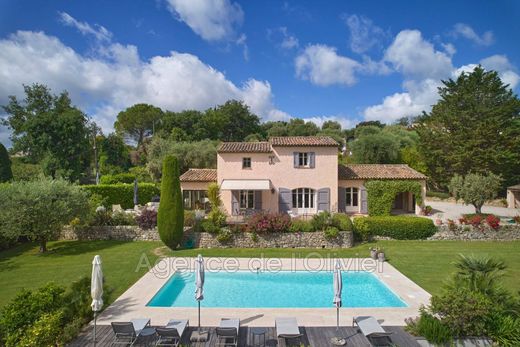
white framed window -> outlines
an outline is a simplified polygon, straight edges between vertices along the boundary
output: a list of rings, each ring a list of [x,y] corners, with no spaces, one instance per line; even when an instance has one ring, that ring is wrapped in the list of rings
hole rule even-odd
[[[244,157],[242,161],[242,168],[245,169],[250,169],[251,167],[251,158],[249,157]]]
[[[239,195],[239,205],[240,209],[254,209],[254,191],[252,190],[240,190]]]
[[[347,187],[346,190],[346,206],[349,207],[354,207],[358,206],[359,191],[358,188],[354,187]]]
[[[309,167],[309,153],[305,152],[301,152],[299,153],[298,154],[298,166],[301,167]]]
[[[315,193],[314,189],[308,188],[299,188],[292,190],[292,209],[313,209],[315,205]]]

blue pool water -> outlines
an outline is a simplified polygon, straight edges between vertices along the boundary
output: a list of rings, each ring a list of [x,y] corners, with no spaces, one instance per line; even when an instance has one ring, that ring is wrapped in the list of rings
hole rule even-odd
[[[237,272],[206,272],[203,307],[258,308],[273,308],[278,307],[305,308],[331,307],[333,298],[332,272],[285,271],[277,272],[264,272],[258,273],[246,271]],[[347,272],[342,272],[343,284],[342,296],[343,300],[343,307],[406,307],[407,305],[373,274],[368,272]],[[158,307],[196,307],[197,303],[194,298],[195,286],[195,277],[193,272],[176,272],[149,302],[147,306]]]

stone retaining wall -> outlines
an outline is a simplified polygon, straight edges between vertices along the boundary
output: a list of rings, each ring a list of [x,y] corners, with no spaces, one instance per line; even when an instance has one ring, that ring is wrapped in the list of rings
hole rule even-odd
[[[485,224],[480,228],[475,228],[468,225],[456,225],[452,230],[446,225],[438,226],[438,232],[429,238],[427,240],[463,240],[467,241],[478,240],[503,241],[520,240],[520,224],[505,224],[500,226],[499,230],[494,230]]]
[[[204,232],[200,233],[188,233],[187,236],[192,240],[194,247],[201,248],[348,248],[353,246],[353,233],[344,231],[339,233],[338,237],[331,239],[325,238],[324,233],[320,232],[290,233],[272,233],[260,234],[244,233],[235,233],[228,242],[219,242],[216,235]]]
[[[217,240],[217,235],[204,232],[194,232],[189,228],[185,228],[184,243],[196,248],[347,248],[353,246],[353,236],[352,232],[340,232],[337,238],[329,240],[325,238],[323,232],[258,234],[256,238],[250,233],[237,233],[233,234],[230,240],[225,242],[221,242]],[[59,239],[64,240],[114,240],[137,241],[156,241],[160,240],[157,229],[144,230],[136,226],[98,226],[94,227],[83,227],[79,228],[65,227]]]

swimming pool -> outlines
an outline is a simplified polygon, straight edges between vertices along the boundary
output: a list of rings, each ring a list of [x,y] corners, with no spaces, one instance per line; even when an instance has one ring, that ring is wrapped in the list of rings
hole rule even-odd
[[[203,307],[253,308],[308,308],[331,307],[333,297],[332,272],[287,271],[273,272],[261,272],[240,271],[236,272],[206,272],[205,279]],[[343,300],[343,307],[407,307],[406,303],[396,295],[372,273],[361,271],[344,271],[342,296]],[[147,305],[153,307],[196,307],[197,303],[194,298],[195,284],[195,277],[194,272],[175,272]]]

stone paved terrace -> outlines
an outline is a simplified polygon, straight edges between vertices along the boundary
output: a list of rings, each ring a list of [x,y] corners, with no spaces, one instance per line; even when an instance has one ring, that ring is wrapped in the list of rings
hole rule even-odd
[[[300,331],[303,335],[300,343],[305,346],[318,347],[326,347],[333,346],[329,340],[337,335],[346,338],[347,344],[344,346],[355,347],[365,347],[373,345],[357,329],[350,326],[341,326],[338,335],[335,327],[300,327]],[[392,332],[391,339],[394,346],[407,347],[419,347],[419,344],[414,337],[405,332],[402,327],[392,326],[383,326],[387,332]],[[208,341],[204,343],[194,343],[190,345],[189,340],[192,332],[196,331],[197,327],[190,327],[189,331],[185,333],[180,343],[184,346],[190,346],[203,347],[216,346],[217,339],[214,328],[201,328],[210,332]],[[110,325],[102,325],[97,327],[97,341],[96,346],[100,347],[111,346],[114,336]],[[71,343],[67,346],[81,347],[94,346],[92,342],[92,334],[93,326],[89,326]],[[300,346],[297,341],[277,341],[275,327],[267,327],[266,346]],[[241,325],[238,346],[245,347],[251,346],[251,335],[247,326]]]

